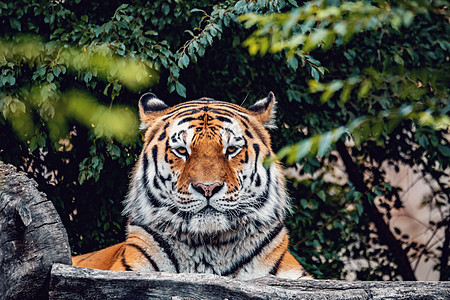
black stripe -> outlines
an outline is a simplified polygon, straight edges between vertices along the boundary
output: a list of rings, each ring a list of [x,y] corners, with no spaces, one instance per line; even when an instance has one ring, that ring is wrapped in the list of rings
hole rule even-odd
[[[259,174],[256,174],[255,185],[255,187],[257,187],[261,186],[261,179]]]
[[[209,237],[204,237],[195,239],[185,240],[180,239],[181,241],[182,242],[192,248],[194,248],[207,245],[213,245],[214,247],[218,247],[227,246],[231,244],[235,244],[237,242],[242,240],[242,238],[235,235],[227,239],[223,240],[220,236],[216,235],[214,235]],[[236,214],[239,212],[234,211],[230,211],[231,214]],[[180,235],[186,232],[183,232],[180,231],[176,234]]]
[[[122,246],[117,249],[113,256],[113,259],[111,260],[115,261],[119,255],[119,253],[122,249],[122,253],[120,254],[123,254],[124,250],[124,243]]]
[[[234,104],[224,102],[220,102],[213,100],[214,104],[209,101],[191,101],[180,104],[174,107],[174,109],[163,119],[164,121],[170,118],[175,118],[183,116],[190,114],[193,114],[200,111],[200,109],[204,111],[209,111],[217,113],[226,113],[230,115],[228,116],[233,116],[233,110],[245,114],[249,114],[246,110],[239,106]],[[248,122],[250,120],[245,116],[239,115]]]
[[[148,169],[148,159],[144,149],[143,158],[143,183],[146,188],[148,185],[148,177],[147,173]]]
[[[221,128],[224,130],[232,134],[233,135],[235,135],[234,131],[229,128]]]
[[[246,121],[249,122],[249,120],[246,116],[238,115]],[[246,128],[248,128],[247,124],[244,122],[242,122]]]
[[[149,186],[147,173],[148,169],[148,160],[145,152],[144,151],[143,160],[143,179],[144,187],[146,194],[147,198],[153,207],[161,207],[161,204],[157,198],[156,200],[156,198],[151,191]]]
[[[258,197],[257,202],[256,201],[255,206],[261,207],[263,203],[267,202],[268,199],[269,187],[270,189],[269,182],[265,189],[262,195]]]
[[[246,128],[245,133],[249,138],[253,138],[253,136]]]
[[[158,208],[162,206],[159,200],[153,195],[148,186],[146,188],[146,195],[149,201],[153,206]]]
[[[180,125],[187,122],[190,122],[197,119],[198,118],[191,117],[187,117],[178,122],[178,125]]]
[[[247,112],[241,107],[235,104],[224,102],[216,102],[211,105],[211,107],[214,109],[218,107],[219,107],[223,109],[224,108],[238,111],[239,112],[248,114],[247,113]]]
[[[146,141],[147,143],[147,145],[153,140],[156,134],[160,129],[160,126],[159,125],[151,129],[148,140]],[[150,130],[149,128],[148,130]]]
[[[251,174],[250,179],[253,183],[254,179],[254,178],[257,173],[258,161],[259,154],[260,152],[260,148],[258,144],[253,144],[253,146],[255,153],[255,164],[253,173]]]
[[[260,243],[248,256],[242,258],[232,265],[231,268],[219,275],[225,276],[228,276],[233,274],[247,264],[255,257],[260,254],[264,247],[268,245],[281,231],[284,227],[284,223],[279,223],[278,226],[273,229]]]
[[[155,262],[145,250],[139,246],[135,244],[131,243],[127,243],[127,246],[130,246],[135,248],[145,256],[146,258],[151,264],[155,271],[160,271],[159,267],[157,266]]]
[[[157,161],[158,149],[157,145],[154,145],[152,149],[152,153],[153,159],[155,166],[155,173],[158,173],[157,165]]]
[[[271,176],[270,167],[267,171],[267,183],[264,191],[262,195],[258,197],[257,205],[261,205],[268,201],[268,197],[269,191],[271,184]]]
[[[241,106],[234,104],[216,100],[209,98],[209,100],[205,99],[205,100],[200,99],[186,102],[179,104],[174,107],[175,109],[174,111],[188,107],[201,106],[209,105],[211,108],[222,107],[229,109],[238,111],[244,113],[248,113]]]
[[[287,249],[285,249],[285,250],[276,262],[275,264],[269,273],[269,274],[274,275],[276,275],[278,272],[281,262],[285,255],[287,251]]]
[[[161,188],[158,182],[157,176],[155,176],[153,182],[154,188],[158,190],[161,190]]]
[[[200,110],[195,108],[191,109],[187,109],[189,110],[181,109],[176,109],[173,111],[163,119],[165,121],[169,119],[174,119],[185,116],[194,114],[200,112]]]
[[[164,130],[162,134],[159,136],[158,141],[162,141],[165,137],[166,139],[166,131]]]
[[[228,118],[221,116],[217,116],[216,118],[220,121],[228,123],[232,123],[232,121]]]
[[[123,256],[121,262],[123,266],[124,268],[125,266],[126,271],[133,271],[133,268],[132,270],[131,266],[128,265],[125,259],[125,256]]]
[[[239,115],[235,112],[222,109],[212,109],[209,111],[217,115],[231,117],[229,118],[234,118]]]
[[[155,174],[158,175],[159,175],[157,163],[158,161],[157,154],[158,156],[158,149],[157,145],[154,145],[152,149],[152,157],[154,162],[155,168]],[[159,184],[157,180],[158,176],[154,176],[153,184],[154,184],[155,189],[156,189],[160,190],[161,189]]]
[[[236,116],[240,116],[241,115],[237,114],[231,110],[229,110],[222,108],[213,107],[209,109],[209,112],[216,114],[224,115],[232,117]]]
[[[159,245],[166,254],[171,261],[175,268],[177,273],[180,273],[180,269],[178,261],[175,256],[171,246],[168,243],[160,234],[154,231],[148,227],[147,226],[143,226],[132,224],[131,225],[139,226],[147,231]]]
[[[201,273],[198,270],[199,267],[202,266],[206,268],[210,268],[213,269],[213,273],[216,274],[217,274],[215,270],[213,265],[212,265],[203,257],[201,260],[201,262],[196,262],[194,263],[194,267],[197,273]]]

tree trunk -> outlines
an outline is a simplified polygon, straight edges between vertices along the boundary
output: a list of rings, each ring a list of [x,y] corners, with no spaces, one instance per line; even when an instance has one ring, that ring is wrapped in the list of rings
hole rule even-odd
[[[71,264],[71,255],[66,231],[52,203],[47,199],[45,194],[41,193],[37,190],[35,181],[27,178],[25,173],[17,172],[13,166],[0,162],[0,299],[33,299],[48,298],[48,286],[51,266],[55,263]]]
[[[389,227],[384,220],[382,215],[374,204],[369,202],[367,196],[370,191],[367,187],[363,179],[363,174],[359,172],[358,167],[348,152],[348,151],[343,141],[338,141],[336,144],[337,149],[344,163],[349,180],[351,181],[357,190],[363,194],[363,200],[364,212],[367,213],[371,220],[376,226],[380,241],[389,247],[399,268],[403,280],[416,280],[413,270],[409,261],[407,255],[403,249],[399,240],[397,240],[390,230]]]

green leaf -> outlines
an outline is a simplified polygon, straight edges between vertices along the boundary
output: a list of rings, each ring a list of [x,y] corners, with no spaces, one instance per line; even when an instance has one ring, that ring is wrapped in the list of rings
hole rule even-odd
[[[185,98],[186,98],[186,90],[185,86],[180,83],[181,82],[176,82],[176,90],[179,95]]]
[[[42,136],[38,136],[37,138],[37,142],[40,148],[41,146],[42,148],[45,147],[46,143],[46,139]]]
[[[383,194],[381,190],[380,190],[378,186],[376,186],[375,185],[374,190],[375,195],[380,196],[384,195]]]
[[[111,21],[107,23],[106,24],[104,29],[105,33],[109,33],[109,32],[113,25],[113,24]]]
[[[437,147],[438,151],[443,155],[447,157],[450,157],[450,147],[447,145],[443,145],[439,144]]]
[[[97,26],[95,30],[94,28],[94,32],[96,36],[97,37],[104,32],[104,30],[103,26]]]
[[[358,96],[359,98],[363,98],[367,96],[369,92],[372,85],[372,82],[369,80],[367,79],[363,81],[358,92]]]
[[[288,163],[292,164],[292,163],[301,159],[307,155],[310,151],[311,149],[312,143],[311,139],[306,139],[298,144],[297,152],[295,153],[296,155],[294,158],[294,159],[288,161]]]
[[[357,224],[358,224],[360,219],[358,213],[359,212],[357,212],[353,210],[354,211],[350,211],[349,215],[352,220]]]
[[[300,203],[303,209],[306,209],[308,206],[308,202],[307,200],[302,198],[300,201]]]
[[[201,12],[205,14],[207,13],[204,11],[204,10],[196,8],[193,9],[189,11],[192,13],[197,12]]]
[[[116,11],[124,10],[124,9],[128,8],[129,4],[121,4],[117,9]]]
[[[298,68],[298,61],[296,57],[293,57],[287,61],[288,65],[292,70],[296,71]]]
[[[49,83],[50,83],[54,80],[54,76],[52,72],[51,74],[50,72],[48,73],[47,74],[46,78]]]
[[[314,80],[319,81],[320,77],[319,71],[314,67],[311,67],[311,76],[312,76]]]
[[[325,192],[322,190],[320,190],[317,194],[318,197],[324,202],[325,202],[327,197],[326,196]]]
[[[15,18],[11,18],[9,19],[11,27],[16,30],[21,31],[21,25],[20,21],[19,21]]]
[[[310,202],[311,207],[309,208],[312,210],[316,210],[319,206],[319,202],[314,199],[311,199]]]
[[[329,149],[333,140],[333,136],[332,132],[327,132],[321,136],[319,147],[317,155],[320,156],[322,156],[326,154],[326,153]]]
[[[188,66],[190,59],[189,61],[189,57],[185,52],[180,58],[178,65],[180,68],[184,68]]]
[[[29,148],[32,152],[36,150],[38,145],[37,142],[37,137],[32,137],[34,138],[31,138],[29,146]]]
[[[59,76],[61,72],[61,68],[58,66],[54,67],[52,70],[53,74],[57,77]]]
[[[84,77],[84,81],[87,83],[92,79],[92,74],[91,72],[87,72]]]
[[[112,159],[114,160],[118,159],[121,155],[121,151],[119,147],[112,143],[109,143],[107,146],[107,150],[111,156]]]
[[[163,14],[167,16],[169,14],[170,10],[170,6],[168,4],[164,3],[162,6],[162,12],[165,13]]]
[[[357,210],[358,216],[361,216],[362,215],[364,210],[363,205],[359,202],[354,202],[354,204]]]

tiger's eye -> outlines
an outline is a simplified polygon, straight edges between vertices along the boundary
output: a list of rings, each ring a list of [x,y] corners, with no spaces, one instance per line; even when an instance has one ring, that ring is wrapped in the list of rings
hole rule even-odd
[[[182,147],[179,147],[175,149],[176,152],[181,155],[187,155],[188,153],[186,148]]]
[[[233,154],[234,153],[238,150],[238,148],[234,146],[231,146],[226,149],[226,154],[229,155]]]

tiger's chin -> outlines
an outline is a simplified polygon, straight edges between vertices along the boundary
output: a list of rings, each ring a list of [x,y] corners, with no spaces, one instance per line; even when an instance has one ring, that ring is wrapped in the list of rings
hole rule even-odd
[[[192,234],[207,235],[214,235],[220,233],[226,232],[232,230],[232,224],[229,216],[225,213],[218,211],[211,207],[207,207],[207,208],[191,216],[188,228],[188,232]]]

